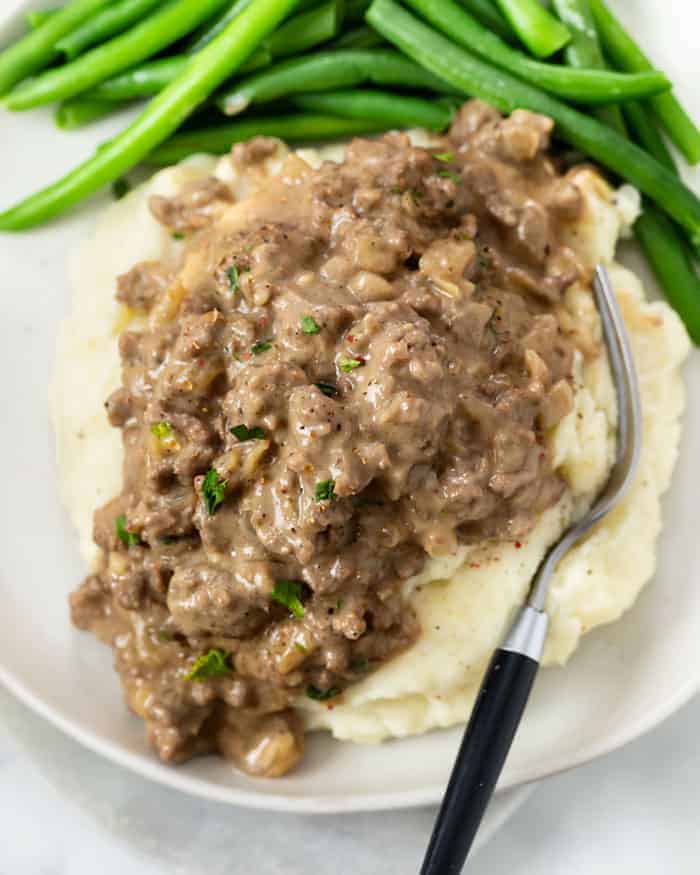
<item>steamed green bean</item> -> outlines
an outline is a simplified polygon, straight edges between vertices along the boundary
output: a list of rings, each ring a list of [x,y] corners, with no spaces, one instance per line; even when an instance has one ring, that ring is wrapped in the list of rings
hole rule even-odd
[[[436,101],[409,95],[402,95],[390,92],[357,89],[352,91],[323,92],[297,95],[292,98],[293,103],[306,111],[331,114],[346,118],[384,120],[385,126],[402,128],[421,127],[441,132],[449,125],[452,115],[451,110]]]
[[[119,0],[86,20],[80,27],[61,38],[56,44],[56,48],[69,59],[73,59],[89,48],[126,29],[149,13],[162,0]]]
[[[36,29],[30,32],[0,53],[0,95],[6,94],[16,83],[46,67],[58,54],[54,44],[64,35],[77,27],[89,16],[106,4],[109,0],[73,0],[59,11],[49,17]]]
[[[605,53],[617,68],[632,72],[637,72],[652,69],[652,63],[627,33],[602,0],[589,0]],[[670,138],[682,153],[690,164],[694,164],[700,161],[700,131],[680,103],[673,94],[667,93],[651,98],[651,105],[656,116]]]
[[[564,59],[571,68],[607,69],[588,0],[553,0],[554,7],[560,19],[567,26],[572,38],[563,51]],[[615,105],[595,107],[593,111],[598,119],[616,130],[621,134],[625,135],[625,124],[620,107]]]
[[[570,39],[570,35],[566,27],[546,10],[537,0],[497,0],[501,11],[521,41],[531,53],[540,58],[548,57],[566,45]]]
[[[228,0],[176,0],[120,35],[95,48],[68,64],[53,69],[14,89],[6,99],[6,106],[12,110],[24,110],[43,104],[66,99],[93,87],[105,79],[116,74],[153,55],[190,31],[224,4]],[[44,26],[50,26],[53,19]]]
[[[236,115],[254,103],[265,103],[294,94],[350,87],[365,82],[403,87],[423,88],[444,93],[454,92],[452,88],[401,54],[390,50],[340,50],[319,53],[282,62],[240,81],[218,98],[217,104],[226,115]]]
[[[250,72],[269,65],[273,58],[298,53],[330,38],[336,33],[338,26],[338,3],[334,1],[290,18],[273,33],[239,69],[237,73]],[[151,96],[158,93],[185,69],[190,59],[189,54],[181,54],[144,63],[106,80],[77,99],[124,101]]]
[[[513,49],[484,27],[453,0],[407,0],[408,5],[412,7],[424,18],[454,41],[495,65],[511,72],[523,79],[552,93],[586,103],[603,104],[649,95],[669,88],[670,84],[661,73],[647,74],[645,79],[627,78],[622,74],[598,70],[580,70],[533,60]]]
[[[63,212],[98,189],[123,175],[175,132],[186,118],[239,66],[294,8],[295,0],[253,0],[250,6],[239,16],[213,41],[191,60],[184,72],[151,101],[141,114],[121,133],[97,149],[92,156],[62,178],[0,214],[0,230],[19,230],[36,225]]]

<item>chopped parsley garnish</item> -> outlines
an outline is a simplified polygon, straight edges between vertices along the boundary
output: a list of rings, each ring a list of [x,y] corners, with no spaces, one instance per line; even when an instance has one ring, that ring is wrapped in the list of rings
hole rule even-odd
[[[436,153],[433,157],[437,160],[444,163],[451,163],[454,159],[454,153],[450,152],[445,152],[443,153]]]
[[[126,528],[126,516],[122,514],[116,518],[115,524],[117,535],[124,545],[128,547],[137,546],[141,545],[143,543],[140,537],[137,533],[130,531]]]
[[[230,431],[239,441],[243,442],[251,440],[263,440],[266,436],[265,432],[262,428],[257,426],[250,428],[243,424],[231,427]]]
[[[338,394],[338,390],[333,384],[325,382],[319,382],[315,384],[322,393],[328,397],[333,397]]]
[[[239,274],[238,269],[235,263],[227,270],[227,275],[229,280],[230,288],[231,292],[236,292],[239,287]]]
[[[251,348],[252,354],[257,355],[262,353],[270,349],[272,345],[270,341],[257,341]]]
[[[316,501],[325,501],[335,499],[335,481],[332,479],[317,482],[315,486],[315,497]]]
[[[112,192],[114,199],[118,200],[124,197],[130,191],[130,183],[124,178],[117,178],[112,184]]]
[[[202,486],[202,495],[209,515],[212,516],[224,501],[224,496],[228,481],[222,478],[216,470],[213,468],[206,473]]]
[[[221,650],[214,648],[199,656],[194,663],[191,669],[185,678],[192,681],[202,681],[214,677],[230,674],[232,670],[228,660],[228,654]]]
[[[184,239],[184,234],[180,232],[172,232],[171,237],[175,240],[180,240]]]
[[[172,632],[166,629],[160,629],[157,634],[158,639],[163,642],[168,642],[172,641],[174,637]]]
[[[424,193],[414,188],[409,188],[407,189],[396,186],[389,189],[392,194],[401,195],[408,193],[416,204],[421,200]]]
[[[314,335],[319,333],[321,329],[320,325],[316,321],[312,316],[306,315],[301,317],[300,323],[303,334]]]
[[[301,653],[305,655],[308,653],[307,649],[303,644],[299,642],[295,642],[295,648]]]
[[[173,435],[173,428],[171,424],[165,420],[154,423],[150,426],[150,431],[156,438],[161,439],[168,438]]]
[[[313,684],[307,686],[306,695],[311,699],[317,701],[326,701],[340,695],[340,688],[332,687],[326,690],[321,690]]]
[[[175,536],[169,535],[165,535],[159,538],[159,542],[163,545],[168,546],[176,543],[179,539]]]
[[[444,178],[448,178],[457,183],[461,182],[461,178],[459,174],[455,172],[448,169],[443,169],[438,171],[437,175]]]
[[[340,360],[339,366],[341,370],[345,373],[349,373],[353,370],[360,367],[362,364],[362,360],[355,358],[344,358]]]
[[[288,608],[293,615],[298,618],[302,618],[305,614],[304,607],[301,601],[302,590],[303,586],[301,582],[290,580],[281,580],[276,582],[271,595],[272,600],[277,602]]]

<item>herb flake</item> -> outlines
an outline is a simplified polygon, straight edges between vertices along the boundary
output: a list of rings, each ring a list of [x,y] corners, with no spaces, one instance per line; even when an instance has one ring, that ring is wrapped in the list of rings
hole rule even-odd
[[[244,424],[240,424],[231,428],[230,431],[239,441],[243,442],[251,440],[263,440],[266,436],[264,429],[258,426],[249,428]]]
[[[239,286],[239,272],[237,267],[234,262],[229,268],[227,272],[231,292],[234,293],[238,290]]]
[[[272,345],[270,341],[257,341],[251,348],[251,353],[254,355],[258,355],[270,349]]]
[[[314,385],[326,396],[329,397],[334,397],[338,395],[338,390],[333,384],[325,382],[319,382]]]
[[[439,177],[452,179],[451,180],[456,183],[461,183],[461,178],[459,174],[451,170],[447,169],[442,169],[437,172],[437,174]]]
[[[221,650],[214,648],[205,653],[201,654],[194,663],[191,669],[185,676],[186,679],[192,681],[203,681],[213,677],[223,676],[231,673],[232,669],[228,661],[228,654]]]
[[[127,548],[142,545],[142,541],[140,537],[137,533],[128,530],[126,526],[126,518],[125,514],[121,514],[116,518],[115,523],[116,533],[118,537]]]
[[[175,240],[180,241],[178,240],[183,240],[185,235],[183,233],[179,232],[172,232],[171,235],[172,239]]]
[[[316,482],[314,492],[316,501],[329,501],[335,498],[335,480],[331,479]]]
[[[339,363],[340,370],[345,373],[349,373],[355,369],[360,367],[363,363],[360,359],[354,358],[342,358]]]
[[[223,502],[228,481],[222,478],[213,467],[206,474],[202,486],[202,495],[208,514],[212,517]]]
[[[127,179],[121,177],[113,181],[111,188],[113,196],[115,200],[120,200],[129,192],[131,187]]]
[[[450,152],[445,152],[441,153],[437,153],[432,156],[439,161],[445,163],[451,163],[454,159],[454,153]]]
[[[163,420],[152,424],[150,427],[150,433],[160,440],[167,438],[172,437],[173,433],[173,426],[167,421]]]
[[[302,332],[307,335],[314,335],[320,332],[321,328],[313,316],[305,315],[300,318],[300,324]]]
[[[286,607],[297,618],[302,618],[305,613],[304,607],[301,600],[302,590],[303,586],[301,582],[292,580],[281,580],[276,582],[271,595],[271,599]]]
[[[312,684],[309,684],[306,689],[306,695],[311,699],[315,701],[320,701],[322,702],[334,698],[340,694],[341,690],[336,687],[332,687],[326,690],[322,690]]]

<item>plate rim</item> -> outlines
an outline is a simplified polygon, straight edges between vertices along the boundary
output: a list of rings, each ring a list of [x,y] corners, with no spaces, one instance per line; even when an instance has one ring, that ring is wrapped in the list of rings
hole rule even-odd
[[[115,741],[105,738],[60,707],[47,702],[16,674],[0,663],[0,684],[34,713],[86,748],[115,764],[152,781],[202,799],[255,809],[302,814],[331,814],[406,809],[434,804],[440,801],[444,790],[443,783],[430,784],[414,789],[356,794],[351,796],[331,793],[327,795],[286,796],[220,785],[189,773],[184,769],[163,764],[147,752],[140,753],[128,750]],[[575,755],[562,755],[519,769],[498,785],[498,791],[514,790],[551,776],[565,772],[608,754],[651,731],[700,693],[700,674],[677,686],[636,719],[626,724],[622,730],[609,732],[577,751]],[[39,0],[5,0],[0,15],[0,31],[5,35],[24,9],[40,5]]]
[[[59,708],[47,704],[11,672],[0,664],[0,684],[31,710],[83,746],[113,763],[152,781],[199,798],[252,809],[315,815],[400,810],[436,804],[441,801],[444,791],[442,783],[415,789],[356,795],[335,795],[281,796],[223,786],[189,774],[185,770],[164,764],[146,754],[134,753],[82,726],[78,721],[63,714]],[[666,697],[651,711],[622,730],[584,748],[576,756],[558,757],[545,766],[533,766],[519,770],[508,780],[499,782],[496,792],[514,790],[571,770],[615,751],[654,729],[700,693],[700,677],[690,680],[672,695]]]

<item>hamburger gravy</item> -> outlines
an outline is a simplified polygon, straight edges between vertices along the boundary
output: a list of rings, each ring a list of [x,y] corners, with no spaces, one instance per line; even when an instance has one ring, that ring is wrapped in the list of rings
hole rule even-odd
[[[342,710],[346,692],[420,641],[423,629],[405,587],[430,563],[477,545],[505,542],[518,549],[544,514],[565,499],[569,485],[555,462],[551,435],[575,407],[575,360],[600,356],[599,339],[577,332],[563,303],[573,284],[588,282],[590,268],[571,243],[584,203],[574,176],[560,173],[548,151],[551,120],[519,110],[505,120],[487,105],[472,100],[459,111],[448,134],[421,149],[401,133],[351,143],[341,164],[325,162],[317,168],[290,154],[276,176],[243,199],[234,185],[214,176],[194,180],[172,196],[152,195],[149,210],[174,241],[170,257],[138,263],[117,279],[117,299],[132,319],[119,338],[122,384],[105,399],[106,416],[122,437],[124,456],[122,490],[94,513],[94,536],[100,554],[94,570],[71,598],[73,622],[112,645],[128,706],[145,720],[149,739],[162,759],[179,762],[201,753],[218,752],[252,775],[279,776],[303,756],[302,702]],[[232,150],[232,167],[252,174],[274,155],[278,142],[259,138]]]

